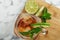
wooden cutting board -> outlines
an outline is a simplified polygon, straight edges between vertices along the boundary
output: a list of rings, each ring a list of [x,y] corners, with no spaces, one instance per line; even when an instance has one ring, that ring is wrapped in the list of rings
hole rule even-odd
[[[48,22],[51,24],[50,28],[47,28],[48,32],[48,34],[46,36],[42,35],[44,36],[39,35],[36,40],[60,40],[60,9],[55,7],[55,6],[49,4],[44,1],[40,0],[36,0],[36,2],[37,2],[39,6],[43,6],[47,7],[52,16],[51,15],[51,20],[47,21]]]
[[[55,7],[55,6],[52,5],[45,2],[46,1],[40,0],[36,0],[36,2],[39,6],[43,6],[47,7],[52,16],[51,15],[51,20],[47,20],[47,23],[48,21],[51,25],[50,28],[47,28],[48,32],[48,34],[46,35],[41,35],[40,33],[36,40],[60,40],[60,9]],[[26,13],[24,9],[23,9],[22,13]]]

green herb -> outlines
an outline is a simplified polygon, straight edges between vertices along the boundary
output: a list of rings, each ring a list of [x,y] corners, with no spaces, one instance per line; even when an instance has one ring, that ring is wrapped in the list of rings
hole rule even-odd
[[[46,23],[46,20],[51,19],[51,14],[47,12],[49,11],[47,10],[46,6],[43,11],[41,16],[40,17],[42,21],[42,23],[35,23],[30,25],[34,28],[33,29],[27,32],[18,32],[21,34],[25,36],[29,35],[32,39],[33,37],[33,35],[39,33],[42,29],[42,27],[47,27],[48,26],[49,28],[50,24]]]
[[[42,22],[46,22],[46,20],[51,19],[51,14],[49,13],[48,12],[47,8],[45,7],[42,13],[41,20],[42,18]]]
[[[30,32],[30,37],[33,38],[33,35],[38,33],[43,29],[38,27],[37,28],[33,28]]]
[[[32,33],[37,33],[42,30],[40,29],[42,28],[36,27],[38,28],[34,28],[29,32]]]
[[[39,27],[49,27],[51,25],[48,23],[35,23],[33,24],[30,25],[34,28]]]
[[[21,34],[25,36],[28,35],[32,38],[33,38],[33,35],[36,34],[42,30],[42,28],[40,28],[36,27],[38,28],[33,28],[33,29],[27,32],[18,32]]]
[[[21,34],[25,36],[29,34],[29,32],[20,32]]]
[[[31,39],[33,39],[33,35],[35,34],[31,33],[33,34],[30,33],[29,35]]]

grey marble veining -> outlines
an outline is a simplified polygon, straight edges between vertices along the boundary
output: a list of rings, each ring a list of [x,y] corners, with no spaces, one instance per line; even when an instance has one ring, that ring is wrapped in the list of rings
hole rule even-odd
[[[25,4],[26,0],[0,0],[0,40],[13,40],[11,39],[16,40],[18,39],[15,37],[14,36],[14,32],[13,34],[14,29],[14,25],[17,17],[18,15],[22,10]]]

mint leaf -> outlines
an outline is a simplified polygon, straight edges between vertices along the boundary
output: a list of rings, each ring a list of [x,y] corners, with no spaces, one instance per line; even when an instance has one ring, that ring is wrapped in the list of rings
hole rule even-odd
[[[50,24],[49,23],[45,23],[44,22],[40,23],[35,23],[30,25],[33,27],[40,27],[43,26],[41,27],[46,26],[44,27],[48,26],[49,28]]]
[[[41,25],[42,25],[51,26],[49,25],[51,24],[47,23],[42,22]]]
[[[30,37],[33,38],[33,35],[36,34],[42,30],[42,28],[36,27],[38,28],[33,28],[30,32]]]
[[[37,28],[33,28],[30,32],[31,33],[37,33],[43,29],[38,27]]]
[[[48,12],[47,8],[45,7],[42,13],[42,16],[40,17],[42,20],[42,22],[46,22],[46,20],[51,19],[51,14],[49,13]]]
[[[18,32],[25,36],[29,34],[29,32]]]
[[[29,34],[31,39],[33,39],[33,35],[35,34],[31,33],[33,34]]]
[[[43,13],[47,13],[47,11],[48,11],[46,7],[45,7],[43,11]]]
[[[41,31],[43,29],[41,28],[33,28],[33,29],[27,32],[18,32],[21,34],[25,36],[29,35],[32,39],[33,37],[33,35]]]

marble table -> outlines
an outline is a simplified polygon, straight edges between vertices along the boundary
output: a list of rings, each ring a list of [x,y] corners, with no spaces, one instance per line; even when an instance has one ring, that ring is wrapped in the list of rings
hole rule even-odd
[[[16,19],[19,14],[19,12],[20,14],[25,4],[26,0],[0,0],[0,40],[23,40],[20,38],[18,38],[15,36],[13,30],[14,32],[14,26]],[[60,8],[60,0],[44,0],[47,2],[59,8]]]

